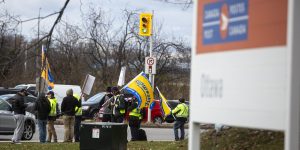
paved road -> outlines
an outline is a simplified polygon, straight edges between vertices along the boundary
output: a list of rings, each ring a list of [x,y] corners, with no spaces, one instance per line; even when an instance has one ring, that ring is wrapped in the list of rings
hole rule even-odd
[[[146,132],[148,140],[149,141],[170,141],[174,140],[174,136],[173,129],[169,128],[143,128]],[[64,132],[63,125],[55,125],[56,131],[58,135],[58,141],[61,142],[63,141]],[[13,137],[10,135],[0,135],[0,142],[8,142]],[[33,140],[32,138],[31,142],[38,142],[38,135],[39,137],[38,130],[37,131],[34,135]],[[131,136],[129,128],[128,127],[127,135],[129,141],[131,138]],[[185,131],[186,136],[188,135],[188,131],[186,128]]]

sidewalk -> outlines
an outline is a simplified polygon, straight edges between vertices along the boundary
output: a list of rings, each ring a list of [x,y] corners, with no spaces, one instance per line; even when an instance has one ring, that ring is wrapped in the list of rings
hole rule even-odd
[[[160,124],[148,123],[142,123],[141,126],[143,128],[173,128],[174,123],[164,123]],[[212,129],[215,127],[211,124],[201,124],[201,129]],[[63,125],[63,120],[61,119],[57,119],[55,122],[56,125]],[[188,129],[189,128],[189,124],[187,122],[185,125],[185,129]],[[83,120],[85,121],[81,121],[84,122],[95,122],[92,120]]]

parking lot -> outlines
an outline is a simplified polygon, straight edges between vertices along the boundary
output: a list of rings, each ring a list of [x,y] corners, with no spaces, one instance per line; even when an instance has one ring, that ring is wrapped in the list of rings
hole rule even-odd
[[[174,137],[173,129],[171,128],[143,128],[146,132],[148,140],[149,141],[173,141],[174,139],[173,135]],[[58,142],[63,142],[64,130],[63,125],[55,125],[56,130],[58,138]],[[12,137],[12,135],[0,135],[0,141],[3,142],[9,142]],[[38,135],[39,137],[38,129],[37,131],[34,135],[32,140],[25,142],[38,142]],[[130,140],[131,138],[130,131],[128,127],[127,134],[127,139]],[[188,135],[188,129],[185,130],[186,135]]]

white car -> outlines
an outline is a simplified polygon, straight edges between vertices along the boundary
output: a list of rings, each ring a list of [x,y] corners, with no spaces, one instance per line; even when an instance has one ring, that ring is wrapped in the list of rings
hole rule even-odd
[[[1,99],[0,100],[0,135],[13,135],[16,127],[16,123],[12,109],[11,105],[5,100]],[[36,128],[36,123],[35,116],[32,114],[28,112],[26,112],[25,118],[24,131],[22,136],[22,140],[31,140],[35,132]]]

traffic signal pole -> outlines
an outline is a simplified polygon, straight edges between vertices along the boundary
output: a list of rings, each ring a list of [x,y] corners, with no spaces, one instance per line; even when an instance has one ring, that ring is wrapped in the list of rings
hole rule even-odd
[[[150,58],[152,58],[153,43],[152,38],[152,31],[153,27],[152,24],[154,11],[152,9],[152,14],[148,13],[141,13],[140,16],[139,34],[141,36],[145,36],[149,38],[149,46]],[[145,71],[148,75],[149,73],[149,80],[153,89],[154,89],[154,75],[151,67],[150,71],[147,71],[147,73],[145,68]],[[150,123],[151,121],[151,114],[150,103],[148,107],[148,111],[147,122]],[[145,63],[145,67],[146,69],[146,65]],[[145,60],[147,58],[146,56]]]
[[[149,41],[150,39],[149,47],[150,57],[152,57],[153,43],[152,34],[148,37],[150,38]],[[153,89],[154,91],[154,79],[155,75],[151,73],[149,75],[149,80],[151,83]],[[150,123],[151,121],[151,111],[150,106],[149,104],[148,111],[148,117],[147,122]],[[152,22],[150,23],[152,23],[151,27],[151,31],[153,31],[153,24],[154,10],[152,10],[152,20],[151,18]]]

